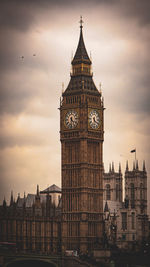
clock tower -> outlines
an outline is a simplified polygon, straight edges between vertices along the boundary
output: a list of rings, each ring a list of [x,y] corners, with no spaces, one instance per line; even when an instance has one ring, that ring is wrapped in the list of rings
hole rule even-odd
[[[102,224],[103,202],[103,186],[102,182],[103,166],[103,141],[104,137],[103,114],[104,109],[101,94],[97,89],[93,81],[91,69],[91,61],[86,50],[83,38],[83,34],[82,17],[80,23],[80,36],[77,50],[71,63],[72,65],[71,79],[66,89],[63,93],[60,105],[60,129],[61,151],[61,166],[62,188],[62,250],[78,250],[84,253],[100,246],[102,239]]]

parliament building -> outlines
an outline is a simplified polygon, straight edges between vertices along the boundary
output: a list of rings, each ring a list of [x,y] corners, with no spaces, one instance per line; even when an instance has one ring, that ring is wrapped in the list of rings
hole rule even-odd
[[[113,163],[111,164],[108,173],[104,172],[103,155],[104,127],[104,105],[101,91],[97,89],[93,80],[93,75],[91,67],[92,63],[86,50],[83,37],[82,18],[80,24],[80,34],[79,41],[76,52],[71,62],[72,66],[70,81],[60,100],[60,129],[61,151],[61,190],[58,186],[53,185],[40,192],[39,185],[35,194],[29,194],[21,199],[20,194],[15,202],[12,192],[9,206],[4,199],[3,204],[0,208],[0,242],[10,242],[16,244],[18,251],[33,252],[39,252],[44,254],[57,253],[65,253],[66,250],[75,250],[79,253],[85,254],[91,252],[95,249],[100,249],[115,245],[121,248],[131,248],[149,237],[148,227],[147,204],[147,177],[145,163],[143,163],[143,169],[139,170],[138,162],[134,162],[133,168],[130,172],[127,162],[125,174],[125,198],[123,201],[123,179],[121,165],[116,172]]]

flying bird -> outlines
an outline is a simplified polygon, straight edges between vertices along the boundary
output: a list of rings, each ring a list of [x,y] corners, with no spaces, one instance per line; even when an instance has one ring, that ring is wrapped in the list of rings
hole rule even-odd
[[[24,56],[19,57],[23,60],[24,58]]]
[[[33,54],[33,56],[36,56],[36,54]]]

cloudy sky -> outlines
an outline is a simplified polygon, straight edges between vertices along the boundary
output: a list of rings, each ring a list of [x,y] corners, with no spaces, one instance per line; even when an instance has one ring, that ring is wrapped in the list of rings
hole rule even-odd
[[[95,0],[91,1],[35,0],[0,0],[0,34],[1,38],[0,47],[0,133],[1,141],[0,145],[1,183],[0,192],[1,202],[4,196],[8,200],[12,189],[16,198],[19,191],[22,197],[24,191],[34,193],[38,183],[41,190],[54,183],[61,187],[60,164],[59,117],[59,100],[62,90],[62,82],[66,88],[70,78],[70,65],[72,53],[74,54],[78,43],[79,35],[79,19],[82,14],[84,22],[84,39],[88,53],[92,55],[94,81],[98,88],[101,81],[105,103],[105,127],[104,158],[105,168],[107,172],[109,163],[114,161],[116,171],[120,161],[124,170],[127,158],[131,170],[134,157],[130,150],[136,148],[140,169],[145,158],[148,176],[150,172],[150,144],[149,140],[150,134],[150,88],[150,55],[149,51],[150,43],[150,0]]]

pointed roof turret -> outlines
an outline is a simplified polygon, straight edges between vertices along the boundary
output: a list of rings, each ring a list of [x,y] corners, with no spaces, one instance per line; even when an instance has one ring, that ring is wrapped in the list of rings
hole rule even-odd
[[[136,170],[138,170],[139,169],[138,164],[138,160],[136,160]]]
[[[130,170],[129,169],[128,164],[128,159],[126,162],[126,171]]]
[[[112,172],[114,172],[114,162],[112,162]]]
[[[121,173],[121,163],[119,163],[119,173]]]
[[[111,162],[109,165],[109,172],[111,172]]]
[[[4,198],[3,203],[3,207],[6,207],[7,205],[5,197]]]
[[[85,44],[84,43],[83,34],[82,27],[83,29],[83,24],[82,15],[80,18],[80,36],[79,41],[75,55],[72,61],[72,65],[83,63],[91,65],[91,61],[86,50]]]
[[[13,201],[14,203],[13,198],[13,191],[11,191],[10,206],[13,205]]]
[[[145,163],[145,159],[143,162],[143,171],[146,171]]]
[[[39,185],[37,185],[37,193],[36,193],[38,197],[39,195]]]
[[[63,91],[62,95],[63,97],[68,95],[77,94],[85,93],[91,94],[97,96],[101,96],[101,94],[98,90],[95,85],[92,77],[93,75],[91,67],[92,63],[85,46],[83,36],[83,21],[81,16],[80,23],[80,35],[78,44],[77,49],[73,58],[71,62],[72,66],[71,74],[71,78],[69,83],[65,91]]]
[[[133,170],[135,170],[135,161],[133,161]]]

